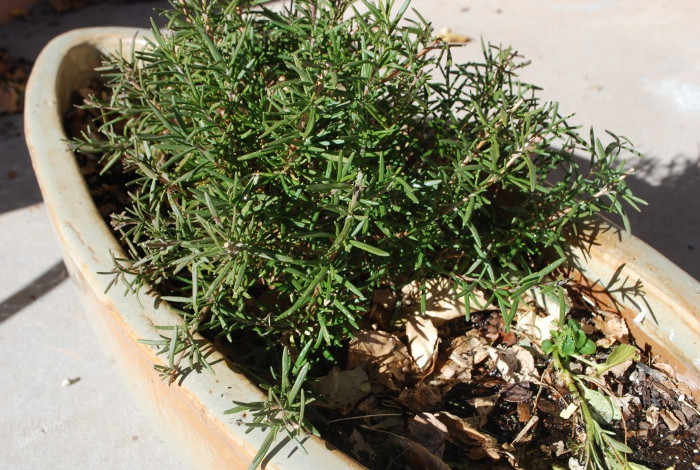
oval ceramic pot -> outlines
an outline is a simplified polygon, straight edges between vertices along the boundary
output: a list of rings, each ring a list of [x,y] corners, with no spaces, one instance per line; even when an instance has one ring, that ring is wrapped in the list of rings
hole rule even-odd
[[[155,428],[181,459],[192,468],[246,468],[266,435],[262,432],[246,433],[246,427],[239,424],[240,415],[223,415],[234,401],[260,401],[264,396],[257,387],[230,367],[225,358],[210,346],[208,358],[215,372],[192,370],[176,383],[169,385],[158,376],[153,364],[165,364],[161,355],[138,340],[159,338],[155,325],[179,324],[179,316],[164,303],[156,305],[155,299],[144,294],[124,294],[121,289],[113,288],[105,293],[111,277],[98,274],[113,269],[113,256],[123,257],[123,252],[94,205],[73,155],[67,148],[61,118],[69,105],[71,92],[86,85],[100,61],[101,53],[141,46],[147,32],[121,28],[91,28],[65,33],[48,44],[37,60],[27,87],[25,116],[26,136],[34,167],[44,200],[60,239],[65,263],[82,300],[90,322],[131,395]],[[653,351],[674,365],[680,379],[696,390],[700,384],[700,284],[638,239],[601,220],[591,230],[585,247],[571,248],[571,261],[585,277],[592,291],[597,291],[625,316],[640,347],[651,346]],[[361,468],[356,462],[319,439],[311,437],[303,442],[308,456],[281,441],[265,462],[267,468]],[[636,289],[641,283],[643,295]]]

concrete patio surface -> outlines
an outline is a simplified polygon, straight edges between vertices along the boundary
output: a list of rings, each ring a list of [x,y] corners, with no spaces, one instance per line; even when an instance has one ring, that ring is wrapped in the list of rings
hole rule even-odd
[[[512,45],[533,64],[523,72],[523,78],[542,87],[545,98],[559,101],[561,113],[578,112],[573,121],[585,127],[594,126],[601,134],[606,128],[631,139],[647,158],[629,163],[638,170],[629,182],[638,195],[650,203],[643,213],[631,215],[632,232],[696,278],[700,280],[700,32],[700,3],[693,0],[662,2],[647,0],[414,0],[412,5],[439,29],[445,27],[475,39],[454,53],[459,58],[479,58],[480,40]],[[61,262],[58,246],[35,180],[23,136],[22,115],[0,115],[0,353],[0,469],[73,469],[182,468],[165,444],[155,435],[115,376],[85,320]],[[100,3],[59,15],[42,3],[28,16],[0,25],[0,46],[13,56],[32,61],[47,41],[63,31],[84,26],[106,25],[147,27],[153,6],[164,7],[166,2],[128,2]]]

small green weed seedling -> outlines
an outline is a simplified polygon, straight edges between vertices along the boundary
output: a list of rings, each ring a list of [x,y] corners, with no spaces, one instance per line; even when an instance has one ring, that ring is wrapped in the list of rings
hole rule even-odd
[[[556,330],[551,331],[552,339],[543,341],[541,346],[545,354],[551,356],[553,366],[560,378],[573,396],[573,403],[585,428],[585,439],[582,451],[583,468],[623,470],[636,470],[647,468],[628,461],[626,455],[632,453],[632,449],[615,439],[612,433],[602,427],[613,420],[622,418],[620,407],[616,402],[614,396],[605,394],[589,386],[589,384],[596,385],[600,383],[599,377],[610,369],[627,361],[638,359],[636,348],[626,344],[618,344],[609,355],[603,365],[585,358],[596,353],[596,344],[588,338],[578,322],[570,318],[567,323]],[[591,366],[595,371],[594,377],[572,371],[572,362]]]

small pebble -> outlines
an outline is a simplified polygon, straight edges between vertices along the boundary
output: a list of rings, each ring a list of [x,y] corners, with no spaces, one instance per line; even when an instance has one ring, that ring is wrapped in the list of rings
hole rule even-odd
[[[80,377],[75,377],[77,378],[65,378],[62,383],[63,388],[64,387],[67,387],[72,385],[80,381]]]

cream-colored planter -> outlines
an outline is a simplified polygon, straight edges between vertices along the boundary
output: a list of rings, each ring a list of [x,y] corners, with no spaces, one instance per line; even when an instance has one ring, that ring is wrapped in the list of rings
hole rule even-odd
[[[154,306],[154,299],[144,295],[124,295],[118,287],[104,293],[111,277],[98,274],[113,269],[112,254],[121,256],[121,250],[93,204],[72,153],[67,150],[62,125],[62,115],[69,105],[70,92],[85,85],[99,63],[101,51],[128,50],[132,44],[141,45],[146,31],[121,28],[89,28],[66,33],[48,44],[37,60],[27,87],[25,117],[26,137],[35,170],[44,199],[61,241],[65,263],[83,301],[90,322],[131,395],[163,438],[189,467],[201,469],[246,468],[264,438],[263,432],[248,433],[237,421],[241,416],[223,414],[235,401],[259,401],[263,394],[242,375],[232,370],[222,356],[212,348],[209,358],[216,373],[192,371],[176,384],[168,385],[153,369],[153,364],[163,364],[163,358],[137,339],[159,338],[155,325],[175,324],[180,318],[166,305]],[[639,280],[645,289],[645,298],[630,293],[617,300],[637,336],[652,345],[656,353],[673,362],[681,378],[696,389],[700,383],[700,285],[644,243],[602,222],[588,251],[573,250],[572,254],[586,277],[601,286],[632,286]],[[289,445],[282,447],[267,462],[267,468],[360,468],[358,464],[319,439],[310,438],[305,441],[306,456]],[[632,321],[641,311],[647,313],[638,324]]]

